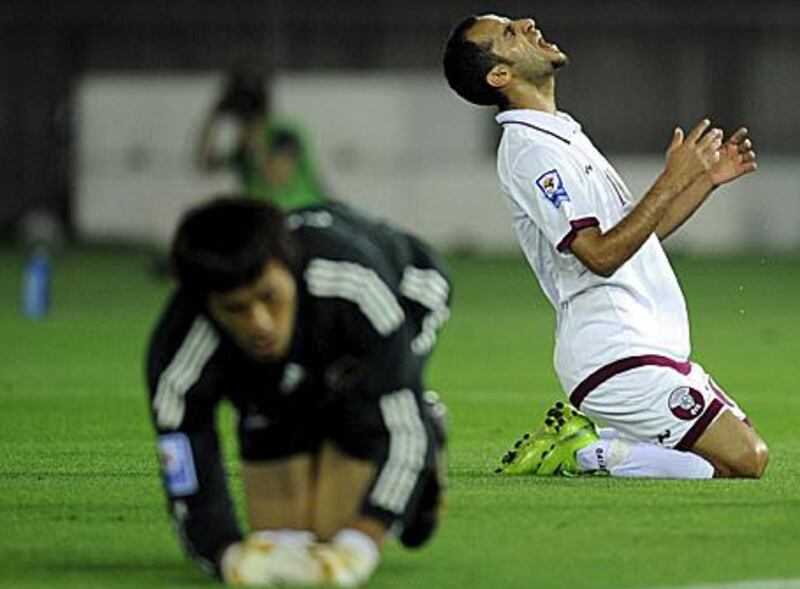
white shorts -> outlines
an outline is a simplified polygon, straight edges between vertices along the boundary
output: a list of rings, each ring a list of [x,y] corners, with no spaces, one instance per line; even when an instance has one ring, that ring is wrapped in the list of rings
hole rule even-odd
[[[689,450],[706,429],[725,408],[737,417],[747,423],[746,416],[736,403],[728,397],[698,363],[680,362],[661,356],[649,355],[622,359],[600,369],[582,381],[570,395],[570,402],[592,419],[635,439],[681,450]]]

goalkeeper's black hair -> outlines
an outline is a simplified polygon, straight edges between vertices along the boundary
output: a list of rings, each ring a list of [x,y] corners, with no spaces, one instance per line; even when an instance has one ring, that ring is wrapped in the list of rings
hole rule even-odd
[[[259,277],[266,263],[273,261],[281,262],[294,272],[297,265],[296,246],[286,226],[284,214],[276,207],[267,203],[239,196],[217,198],[190,210],[182,218],[172,244],[170,257],[173,270],[182,288],[191,295],[203,299],[211,292],[224,292],[249,284]]]

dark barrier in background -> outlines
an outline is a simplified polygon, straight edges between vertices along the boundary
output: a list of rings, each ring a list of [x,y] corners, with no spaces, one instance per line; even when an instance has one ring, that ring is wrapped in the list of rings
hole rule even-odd
[[[5,235],[24,211],[46,207],[69,223],[70,201],[70,95],[77,76],[90,71],[225,70],[242,63],[276,69],[438,69],[441,43],[451,25],[462,15],[486,11],[491,4],[442,0],[434,2],[316,2],[308,0],[192,0],[109,2],[102,0],[73,0],[57,3],[35,0],[13,2],[5,0],[0,6],[0,235]],[[687,124],[707,112],[725,127],[746,121],[755,130],[761,152],[795,152],[800,119],[795,98],[800,95],[800,3],[784,0],[605,1],[561,0],[557,2],[497,2],[498,10],[514,17],[533,12],[549,39],[557,41],[578,64],[560,86],[560,105],[580,113],[598,142],[611,152],[661,151],[667,142],[664,131],[677,122]]]

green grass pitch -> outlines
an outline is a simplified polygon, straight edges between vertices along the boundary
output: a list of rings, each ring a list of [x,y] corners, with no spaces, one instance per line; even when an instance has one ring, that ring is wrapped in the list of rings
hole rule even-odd
[[[800,266],[795,259],[762,258],[704,261],[678,259],[675,264],[690,305],[695,356],[745,408],[772,449],[771,464],[763,481],[649,481],[500,478],[490,474],[502,452],[559,394],[551,365],[553,315],[520,256],[491,258],[452,258],[451,263],[456,289],[452,320],[444,333],[427,375],[430,386],[440,391],[451,409],[450,493],[447,517],[435,542],[416,553],[390,546],[370,587],[407,588],[625,588],[668,587],[757,579],[800,578],[800,390]],[[17,308],[22,252],[0,248],[0,588],[208,587],[210,582],[182,556],[165,512],[144,393],[142,361],[146,338],[170,286],[148,278],[149,254],[110,248],[69,250],[55,256],[52,316],[40,324],[23,321]],[[236,469],[228,412],[223,412],[230,468]]]

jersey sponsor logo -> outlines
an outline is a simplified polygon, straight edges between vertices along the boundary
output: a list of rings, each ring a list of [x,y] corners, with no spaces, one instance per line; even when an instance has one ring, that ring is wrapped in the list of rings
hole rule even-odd
[[[679,387],[671,392],[668,398],[668,405],[671,411],[678,419],[685,420],[692,420],[701,415],[705,407],[705,400],[702,394],[698,391],[689,387]]]
[[[195,494],[198,489],[198,481],[190,442],[186,435],[178,432],[159,436],[158,443],[158,449],[160,456],[162,472],[170,495],[174,497],[180,497]]]
[[[555,168],[542,174],[536,181],[537,186],[545,198],[551,202],[558,209],[561,203],[570,199],[559,173]]]
[[[279,391],[284,395],[288,395],[295,391],[304,379],[306,374],[305,368],[298,364],[290,362],[285,366],[280,384],[279,385]]]

